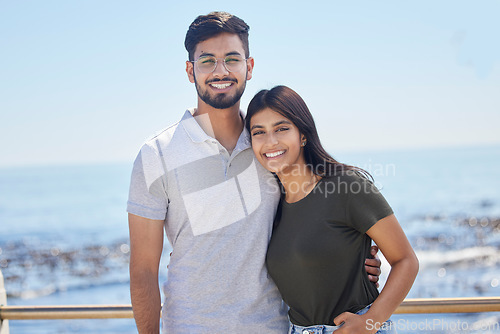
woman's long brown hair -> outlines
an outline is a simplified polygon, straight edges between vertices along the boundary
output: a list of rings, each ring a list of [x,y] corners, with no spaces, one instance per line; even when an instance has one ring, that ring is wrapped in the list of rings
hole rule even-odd
[[[332,176],[340,172],[353,171],[373,181],[372,176],[366,171],[357,167],[341,163],[334,159],[323,147],[319,138],[313,117],[303,99],[295,91],[288,87],[280,85],[268,90],[262,90],[253,97],[248,107],[245,125],[250,134],[250,123],[251,119],[255,114],[264,109],[269,108],[279,113],[291,121],[306,138],[307,143],[304,149],[304,156],[307,165],[311,167],[313,173],[322,177],[328,176]]]

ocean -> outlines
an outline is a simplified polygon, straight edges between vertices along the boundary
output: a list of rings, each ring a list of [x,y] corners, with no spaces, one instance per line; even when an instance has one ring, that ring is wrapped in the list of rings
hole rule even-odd
[[[125,210],[132,162],[122,164],[0,168],[0,268],[4,276],[9,305],[56,305],[129,304],[128,275],[128,224]],[[420,271],[408,298],[500,296],[500,146],[481,147],[375,152],[339,153],[333,155],[340,161],[356,165],[370,171],[377,185],[393,208],[420,260]],[[471,314],[396,315],[392,317],[399,333],[500,333],[500,312]],[[10,333],[136,333],[133,319],[105,319],[101,320],[10,320]],[[169,247],[166,243],[159,280],[166,281]],[[381,283],[385,281],[390,268],[384,262]]]

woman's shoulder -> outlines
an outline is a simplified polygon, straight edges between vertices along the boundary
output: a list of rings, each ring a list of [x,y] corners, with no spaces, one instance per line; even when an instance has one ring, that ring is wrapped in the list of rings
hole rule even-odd
[[[343,171],[337,171],[329,175],[324,177],[325,181],[330,182],[340,183],[341,182],[349,184],[358,183],[365,184],[367,183],[372,185],[372,181],[370,180],[363,174],[359,171],[355,170],[345,170]]]
[[[322,178],[314,190],[315,193],[325,194],[325,197],[334,197],[336,201],[344,198],[348,198],[355,194],[362,192],[374,192],[373,187],[374,189],[373,183],[358,171],[349,170],[349,171],[336,172]]]

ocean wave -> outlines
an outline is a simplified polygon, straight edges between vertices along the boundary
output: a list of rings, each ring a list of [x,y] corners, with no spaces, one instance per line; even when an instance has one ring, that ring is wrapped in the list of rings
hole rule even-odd
[[[128,281],[129,246],[127,242],[123,240],[117,241],[109,245],[87,245],[80,248],[69,248],[51,247],[47,244],[32,244],[26,241],[10,242],[4,245],[0,245],[0,265],[4,278],[8,297],[28,299],[39,297],[70,289],[82,289],[94,286]]]
[[[474,247],[463,249],[444,251],[417,251],[417,256],[419,259],[421,271],[429,268],[454,267],[467,268],[472,266],[499,265],[500,263],[500,253],[498,247],[489,246],[484,247]]]

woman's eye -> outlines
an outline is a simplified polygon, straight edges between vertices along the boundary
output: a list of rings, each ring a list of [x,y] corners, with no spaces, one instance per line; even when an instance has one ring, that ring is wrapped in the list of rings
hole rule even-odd
[[[264,133],[261,131],[257,131],[253,133],[252,132],[252,136],[255,136]]]
[[[286,127],[282,127],[282,128],[277,129],[277,132],[282,131],[286,131],[290,129]]]

